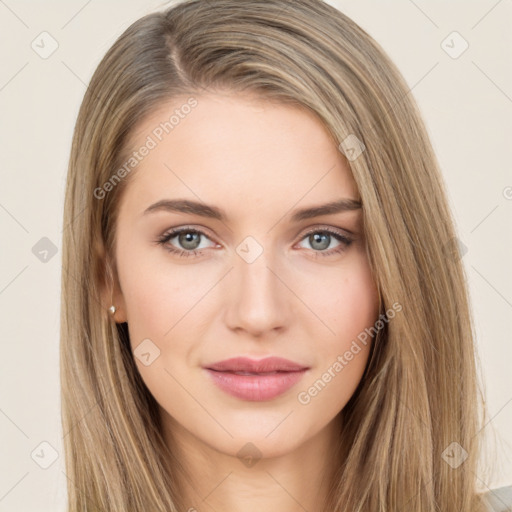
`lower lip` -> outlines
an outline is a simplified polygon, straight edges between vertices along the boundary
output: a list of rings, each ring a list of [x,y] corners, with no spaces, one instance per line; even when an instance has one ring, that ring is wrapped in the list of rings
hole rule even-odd
[[[280,372],[273,374],[249,375],[241,375],[229,372],[224,372],[207,369],[215,384],[222,390],[230,395],[244,400],[253,401],[263,401],[270,400],[284,393],[295,385],[303,376],[306,370],[286,372]]]

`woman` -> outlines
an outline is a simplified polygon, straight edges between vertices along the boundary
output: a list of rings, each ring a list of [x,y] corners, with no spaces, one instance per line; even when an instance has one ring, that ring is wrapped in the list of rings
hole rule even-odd
[[[407,84],[379,46],[356,23],[320,0],[218,0],[214,2],[190,0],[138,20],[123,33],[99,64],[81,106],[74,135],[66,194],[63,263],[61,373],[69,510],[154,511],[254,510],[381,511],[483,511],[487,507],[476,488],[480,428],[473,334],[463,267],[458,256],[454,227],[435,156]]]

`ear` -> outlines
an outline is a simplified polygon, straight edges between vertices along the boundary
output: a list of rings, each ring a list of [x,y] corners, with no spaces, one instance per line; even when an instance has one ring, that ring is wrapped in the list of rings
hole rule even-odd
[[[115,314],[109,313],[112,317],[116,323],[122,323],[127,322],[126,306],[124,296],[120,284],[116,267],[115,266],[112,273],[113,277],[113,283],[110,303],[108,307],[114,305],[116,309]]]
[[[102,305],[111,317],[117,323],[122,323],[127,322],[126,306],[118,276],[116,267],[112,260],[106,253],[103,247],[96,246],[98,258],[98,280],[100,291]],[[113,315],[109,310],[112,305],[117,309]]]

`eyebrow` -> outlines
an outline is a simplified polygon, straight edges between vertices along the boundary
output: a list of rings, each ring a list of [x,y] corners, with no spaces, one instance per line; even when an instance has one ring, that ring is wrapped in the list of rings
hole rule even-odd
[[[162,199],[151,205],[143,212],[143,215],[158,211],[163,211],[192,214],[204,217],[218,220],[223,222],[227,220],[227,216],[221,208],[203,203],[185,199]],[[344,198],[324,204],[296,210],[291,217],[291,222],[296,222],[320,216],[358,210],[362,208],[361,201],[349,198]]]

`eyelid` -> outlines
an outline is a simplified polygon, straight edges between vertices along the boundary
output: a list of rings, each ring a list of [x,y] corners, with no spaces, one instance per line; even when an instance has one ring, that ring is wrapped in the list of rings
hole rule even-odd
[[[305,231],[301,231],[299,237],[298,244],[307,236],[313,233],[320,232],[326,232],[336,237],[342,237],[340,238],[350,244],[358,240],[358,234],[354,231],[330,225],[324,224],[319,224],[308,227]]]
[[[166,229],[161,236],[162,237],[172,234],[174,237],[182,232],[196,232],[206,236],[211,239],[215,239],[215,237],[208,228],[200,225],[182,225]]]

